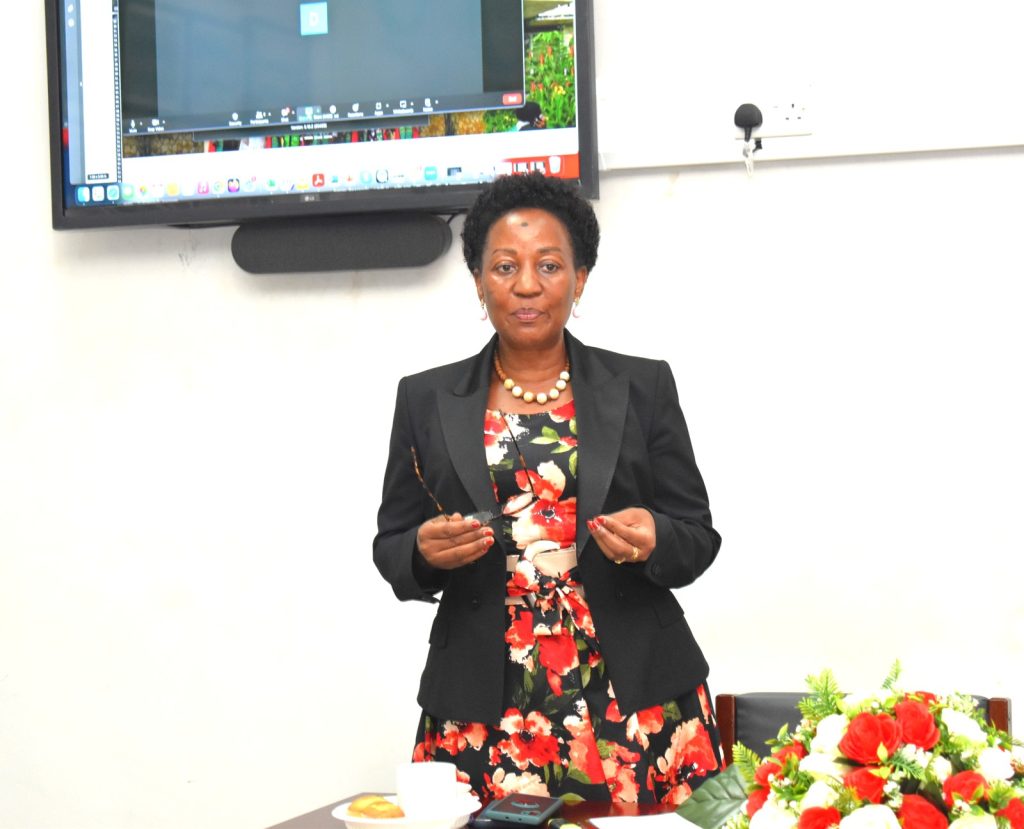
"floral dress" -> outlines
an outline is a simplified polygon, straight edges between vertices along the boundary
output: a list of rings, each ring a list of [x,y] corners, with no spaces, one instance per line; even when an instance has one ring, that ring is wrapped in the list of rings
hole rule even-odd
[[[620,712],[605,666],[598,637],[576,568],[546,576],[533,565],[536,556],[573,546],[576,535],[576,488],[578,459],[574,402],[569,402],[553,410],[535,414],[485,413],[484,442],[495,495],[504,515],[494,523],[495,536],[507,554],[516,556],[508,574],[506,608],[504,717],[496,724],[440,720],[423,711],[413,759],[452,762],[483,802],[516,792],[604,801],[679,804],[721,765],[721,750],[706,683],[677,699],[635,712]]]

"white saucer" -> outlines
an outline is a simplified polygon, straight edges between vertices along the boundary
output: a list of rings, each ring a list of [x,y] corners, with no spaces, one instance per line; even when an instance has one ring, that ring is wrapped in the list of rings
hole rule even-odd
[[[439,807],[436,813],[429,816],[393,818],[373,818],[348,814],[349,802],[338,804],[330,814],[337,819],[344,821],[348,829],[458,829],[466,825],[470,816],[482,807],[479,800],[471,795],[465,794]],[[395,796],[386,796],[387,801],[396,802]]]

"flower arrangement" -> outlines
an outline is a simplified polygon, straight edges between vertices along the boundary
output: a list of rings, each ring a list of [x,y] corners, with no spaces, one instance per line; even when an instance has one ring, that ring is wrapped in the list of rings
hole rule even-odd
[[[678,811],[696,823],[714,813],[713,825],[722,825],[723,805],[740,790],[746,802],[733,801],[726,829],[946,829],[1024,829],[1024,746],[986,722],[973,697],[957,694],[941,696],[926,692],[905,692],[896,688],[900,668],[897,662],[879,691],[859,696],[842,695],[830,671],[808,679],[810,694],[798,704],[803,718],[792,734],[784,727],[773,742],[770,756],[763,759],[741,744],[735,745],[731,769],[694,792],[693,804]]]

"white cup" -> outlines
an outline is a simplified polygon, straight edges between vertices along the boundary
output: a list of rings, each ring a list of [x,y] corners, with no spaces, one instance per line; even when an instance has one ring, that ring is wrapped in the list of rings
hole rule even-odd
[[[465,788],[457,783],[455,764],[440,762],[412,762],[399,765],[396,771],[396,790],[398,803],[407,817],[420,817],[443,811],[451,806],[454,800],[465,792]]]

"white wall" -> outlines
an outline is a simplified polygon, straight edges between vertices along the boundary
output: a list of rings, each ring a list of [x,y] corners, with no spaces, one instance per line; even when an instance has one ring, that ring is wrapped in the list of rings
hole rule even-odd
[[[1011,105],[1019,97],[1018,34],[1024,24],[1024,6],[1016,0],[975,0],[968,5],[958,0],[861,0],[854,6],[798,0],[770,3],[748,0],[714,3],[596,0],[599,47],[597,55],[601,155],[614,168],[722,162],[739,158],[742,146],[733,120],[737,106],[749,101],[764,113],[762,159],[816,158],[926,150],[1024,145],[1024,109]],[[805,116],[799,137],[773,139],[772,107],[795,104]]]
[[[6,103],[21,127],[3,132],[4,159],[25,158],[4,170],[5,267],[0,270],[0,825],[7,827],[246,827],[273,824],[355,791],[391,787],[391,768],[409,752],[417,714],[414,695],[432,609],[396,603],[371,564],[370,547],[394,388],[399,375],[474,352],[489,333],[456,250],[424,271],[255,278],[236,269],[229,255],[230,229],[55,233],[49,229],[44,78],[21,64],[42,67],[42,11],[30,3],[9,10],[28,54],[3,53],[4,76],[21,78]],[[1019,519],[1024,491],[1022,280],[1019,195],[1024,153],[989,152],[762,165],[750,180],[739,166],[605,174],[599,209],[606,240],[573,329],[584,341],[672,361],[724,545],[717,565],[680,597],[712,663],[711,690],[800,689],[805,675],[831,665],[847,688],[872,686],[899,657],[909,686],[1024,696],[1024,614]]]

